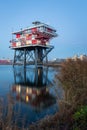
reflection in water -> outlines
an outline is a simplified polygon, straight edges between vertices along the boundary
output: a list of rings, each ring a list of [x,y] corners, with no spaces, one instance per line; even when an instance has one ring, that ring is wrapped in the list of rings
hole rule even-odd
[[[51,90],[51,86],[54,86],[48,77],[48,68],[30,68],[32,69],[26,68],[27,69],[19,68],[14,68],[14,82],[11,87],[11,91],[9,93],[7,97],[8,104],[6,105],[4,102],[3,107],[4,105],[3,114],[3,119],[2,117],[3,126],[11,127],[15,126],[26,127],[33,122],[34,122],[42,118],[46,115],[55,113],[57,110],[56,99],[54,95],[53,95]],[[0,111],[2,114],[1,110]]]
[[[29,103],[30,105],[38,110],[41,110],[39,109],[44,108],[55,103],[56,101],[54,96],[49,93],[49,88],[52,84],[50,80],[49,81],[47,74],[48,74],[48,70],[46,67],[45,69],[41,68],[36,68],[28,71],[27,72],[25,68],[24,71],[14,70],[14,75],[15,83],[12,87],[12,92],[14,92],[16,97],[16,100],[21,101],[19,102]]]
[[[18,84],[27,86],[28,85],[30,87],[42,87],[47,85],[49,81],[47,76],[48,72],[48,68],[44,68],[44,70],[41,66],[41,68],[36,68],[26,69],[26,68],[22,70],[21,70],[14,68],[14,78],[15,84]]]

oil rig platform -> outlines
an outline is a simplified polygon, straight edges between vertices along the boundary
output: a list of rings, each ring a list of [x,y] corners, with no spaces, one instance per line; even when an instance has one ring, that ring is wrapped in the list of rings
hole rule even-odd
[[[14,55],[13,66],[16,65],[24,65],[24,67],[31,64],[36,66],[37,67],[39,65],[43,65],[43,63],[47,63],[48,61],[48,57],[47,57],[49,52],[55,47],[49,44],[49,43],[52,38],[57,37],[57,35],[56,30],[52,27],[46,24],[42,23],[38,21],[34,21],[36,22],[33,22],[31,27],[23,29],[21,29],[21,30],[17,32],[13,32],[12,34],[12,40],[9,42],[11,43],[10,48],[14,50]],[[15,35],[15,38],[13,38],[14,37]]]

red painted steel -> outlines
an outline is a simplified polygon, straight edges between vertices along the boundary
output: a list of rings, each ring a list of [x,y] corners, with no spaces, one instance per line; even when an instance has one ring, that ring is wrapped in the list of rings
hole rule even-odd
[[[16,34],[16,38],[20,38],[20,34]]]
[[[18,32],[14,33],[12,33],[16,35],[16,38],[11,41],[12,44],[11,45],[12,47],[28,45],[29,44],[33,45],[34,44],[44,45],[48,45],[50,39],[57,36],[54,29],[53,29],[49,26],[45,24],[40,24],[38,25],[40,26],[36,25],[32,28],[32,27],[28,29],[26,29],[22,31],[22,30]],[[14,42],[15,40],[15,44]]]

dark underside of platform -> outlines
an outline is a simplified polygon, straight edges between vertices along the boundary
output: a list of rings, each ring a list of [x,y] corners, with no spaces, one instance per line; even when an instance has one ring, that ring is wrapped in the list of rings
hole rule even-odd
[[[41,48],[45,49],[54,48],[54,46],[50,46],[38,45],[22,45],[24,46],[12,47],[10,46],[11,49],[16,50],[25,50],[23,49],[30,50],[34,50],[36,48]]]

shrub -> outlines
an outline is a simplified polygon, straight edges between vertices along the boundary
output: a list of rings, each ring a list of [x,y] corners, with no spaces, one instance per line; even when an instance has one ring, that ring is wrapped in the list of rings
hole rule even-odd
[[[61,83],[63,87],[64,91],[64,98],[61,104],[60,105],[62,104],[62,107],[63,111],[60,111],[62,115],[64,113],[63,118],[66,117],[67,121],[67,125],[69,130],[86,130],[87,128],[87,61],[82,61],[78,59],[75,61],[71,59],[68,60],[62,63],[60,71],[61,72],[57,74],[56,77]],[[69,108],[66,106],[69,105]],[[61,105],[60,108],[61,110]]]
[[[83,106],[77,110],[74,114],[73,116],[74,122],[74,126],[73,124],[74,129],[79,128],[77,129],[86,130],[87,128],[87,106]]]
[[[68,60],[62,63],[62,66],[59,74],[56,75],[56,78],[59,79],[62,84],[63,87],[65,92],[65,100],[66,100],[70,103],[75,106],[87,104],[87,95],[86,97],[87,91],[87,61],[82,61],[78,59],[75,61],[71,59]]]

